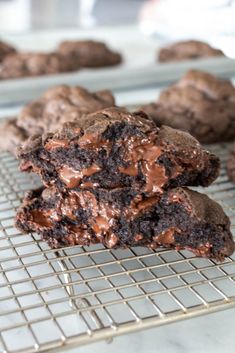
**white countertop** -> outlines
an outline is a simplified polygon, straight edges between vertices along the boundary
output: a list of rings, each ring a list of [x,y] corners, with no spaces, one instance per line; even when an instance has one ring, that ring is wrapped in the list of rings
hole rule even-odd
[[[235,335],[235,308],[203,316],[167,325],[132,334],[127,335],[114,338],[113,342],[109,344],[105,342],[99,342],[91,345],[75,348],[65,352],[74,353],[80,352],[83,353],[118,353],[122,352],[135,353],[195,353],[227,353],[234,352],[235,348],[234,333]]]

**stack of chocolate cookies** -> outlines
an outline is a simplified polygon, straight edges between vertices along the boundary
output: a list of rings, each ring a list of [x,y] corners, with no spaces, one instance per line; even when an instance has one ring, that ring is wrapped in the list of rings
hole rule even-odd
[[[164,126],[159,128],[143,113],[131,113],[119,108],[107,108],[87,115],[74,122],[65,123],[59,131],[42,135],[37,135],[26,141],[18,151],[21,171],[38,173],[43,181],[44,187],[27,194],[16,216],[16,226],[24,232],[36,231],[54,248],[77,245],[87,245],[101,243],[110,248],[137,246],[147,246],[153,249],[161,246],[179,249],[189,249],[197,255],[221,260],[232,253],[235,248],[230,230],[230,222],[220,206],[205,195],[188,189],[187,186],[207,186],[215,180],[219,172],[219,161],[217,157],[203,149],[196,139],[187,133]]]

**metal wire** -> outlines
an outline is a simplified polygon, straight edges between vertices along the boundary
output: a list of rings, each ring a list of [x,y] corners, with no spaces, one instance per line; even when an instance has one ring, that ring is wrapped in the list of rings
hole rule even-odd
[[[106,339],[108,343],[113,336],[163,324],[235,306],[235,256],[228,258],[222,263],[196,257],[187,251],[157,250],[142,248],[135,248],[123,250],[109,250],[100,245],[89,247],[73,247],[57,250],[50,249],[37,234],[23,235],[14,228],[14,214],[21,201],[25,191],[41,185],[36,176],[19,173],[17,161],[13,157],[6,153],[0,155],[0,333],[0,352],[28,353],[42,351],[58,352],[59,350],[94,342],[101,339]],[[220,177],[211,187],[201,190],[220,203],[231,220],[233,232],[235,227],[235,187],[226,179],[225,162],[227,158],[228,146],[224,144],[209,147],[222,159],[222,169]]]

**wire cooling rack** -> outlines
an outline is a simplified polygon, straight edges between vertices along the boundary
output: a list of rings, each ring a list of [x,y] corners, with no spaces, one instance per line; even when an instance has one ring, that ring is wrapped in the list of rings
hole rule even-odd
[[[134,248],[126,250],[109,250],[100,245],[89,247],[73,247],[56,251],[49,248],[36,234],[28,235],[21,234],[14,227],[14,214],[25,191],[35,187],[40,183],[36,176],[19,173],[16,159],[8,154],[0,154],[0,352],[35,352],[42,351],[57,352],[62,349],[94,342],[101,339],[110,340],[113,336],[143,329],[235,306],[235,256],[226,259],[224,263],[198,258],[186,251],[154,250],[142,248]],[[209,147],[222,158],[222,172],[217,181],[205,191],[221,204],[231,219],[233,231],[235,226],[235,188],[227,179],[225,168],[228,147],[223,145]]]

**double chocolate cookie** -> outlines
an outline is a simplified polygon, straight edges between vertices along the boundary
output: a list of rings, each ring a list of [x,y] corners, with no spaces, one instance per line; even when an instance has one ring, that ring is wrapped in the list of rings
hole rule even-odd
[[[136,246],[136,245],[154,248],[161,246],[178,249],[188,249],[200,256],[215,258],[221,260],[233,252],[234,247],[229,220],[223,212],[222,208],[206,196],[182,187],[186,185],[197,185],[208,186],[217,177],[219,170],[219,161],[216,156],[204,150],[196,140],[186,132],[179,131],[165,126],[159,128],[143,113],[132,114],[120,108],[109,108],[84,116],[76,122],[64,124],[59,132],[33,137],[23,144],[18,153],[21,170],[38,173],[46,187],[29,193],[25,198],[16,216],[16,227],[25,232],[36,231],[54,248],[65,246],[86,245],[101,243],[110,248]]]
[[[105,43],[91,40],[81,40],[77,41],[65,41],[61,43],[58,48],[58,53],[59,53],[66,58],[70,58],[81,67],[99,67],[112,66],[120,64],[122,60],[122,58],[120,54],[111,50]]]
[[[208,44],[204,42],[196,40],[190,40],[186,41],[183,41],[175,43],[160,49],[159,54],[158,52],[157,58],[159,62],[170,62],[188,60],[192,59],[196,59],[205,57],[224,56],[224,54],[221,50],[213,48]]]
[[[76,70],[80,67],[69,57],[64,58],[58,53],[22,53],[14,53],[5,57],[0,65],[0,80],[7,79],[26,77],[33,76],[37,76],[49,74],[54,74],[62,72],[67,72]]]
[[[230,231],[230,221],[218,204],[211,200],[207,196],[185,188],[174,188],[151,198],[146,198],[136,193],[130,188],[114,189],[109,191],[100,189],[80,190],[69,190],[61,194],[53,188],[48,188],[29,192],[17,214],[16,221],[16,226],[24,232],[35,231],[41,234],[44,239],[54,248],[77,245],[87,245],[101,243],[110,248],[137,246],[147,246],[151,248],[157,248],[161,246],[178,249],[187,249],[198,255],[222,260],[226,256],[231,255],[234,249],[234,245]]]
[[[30,77],[76,71],[84,67],[101,67],[117,65],[121,63],[122,59],[121,55],[109,49],[105,43],[89,40],[83,41],[65,41],[60,44],[56,51],[47,53],[35,52],[17,52],[14,48],[7,44],[0,41],[0,80],[26,77]]]
[[[59,85],[61,86],[54,87],[46,91],[42,96],[42,97],[23,108],[19,115],[17,120],[19,125],[29,132],[30,135],[35,134],[41,134],[47,132],[53,132],[60,128],[65,122],[80,120],[86,114],[108,107],[115,105],[115,101],[111,92],[107,90],[98,91],[93,93],[81,87],[70,87],[66,85]]]
[[[55,131],[62,126],[62,124],[68,121],[75,121],[81,119],[82,116],[103,108],[115,105],[114,97],[112,95],[110,91],[105,90],[92,93],[81,87],[71,87],[64,85],[62,85],[48,90],[37,100],[25,106],[16,118],[13,118],[5,121],[0,124],[0,150],[7,150],[15,154],[16,148],[31,135],[37,134],[41,134]]]
[[[193,185],[200,185],[207,186],[218,176],[219,166],[219,161],[217,157],[203,149],[197,141],[187,133],[164,126],[157,128],[153,122],[143,113],[136,113],[132,114],[120,108],[109,108],[86,116],[73,123],[65,124],[61,131],[43,136],[35,136],[26,141],[19,149],[18,156],[21,162],[20,167],[22,171],[32,171],[39,174],[46,186],[56,185],[59,190],[82,188],[98,188],[111,189],[123,187],[129,187],[149,195],[160,192],[169,187]]]
[[[179,82],[162,91],[157,102],[148,104],[141,107],[143,111],[150,115],[158,126],[164,124],[187,131],[203,143],[211,143],[234,140],[235,136],[235,88],[230,81],[220,79],[208,73],[195,70],[189,70],[182,78]]]

